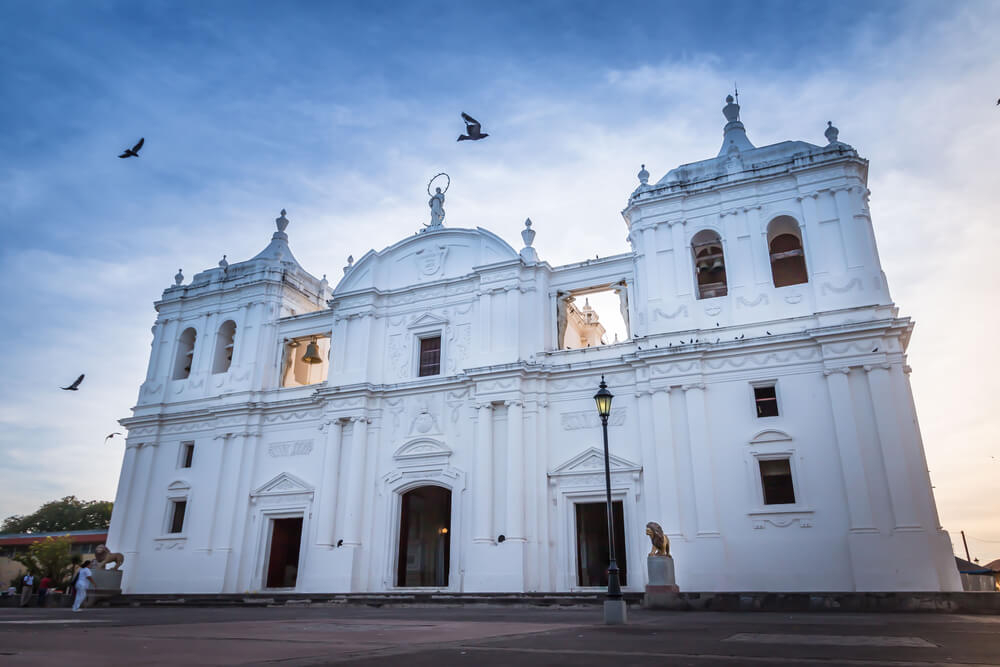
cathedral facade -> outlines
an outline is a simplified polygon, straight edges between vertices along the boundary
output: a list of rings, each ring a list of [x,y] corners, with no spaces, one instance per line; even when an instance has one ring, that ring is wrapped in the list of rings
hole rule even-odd
[[[822,146],[794,140],[757,148],[748,140],[736,102],[727,99],[723,146],[717,157],[677,167],[653,184],[645,166],[623,212],[630,252],[556,267],[539,258],[529,220],[519,251],[488,230],[445,226],[443,192],[431,196],[432,224],[421,232],[349,263],[335,287],[304,270],[291,253],[284,210],[270,244],[251,260],[211,268],[166,289],[158,302],[149,367],[132,412],[108,544],[125,555],[125,593],[365,592],[420,591],[483,592],[584,591],[606,586],[608,544],[601,424],[592,398],[603,376],[615,397],[609,421],[612,515],[623,590],[643,590],[648,520],[660,523],[669,539],[682,591],[826,591],[961,590],[949,539],[939,523],[909,382],[905,353],[913,326],[892,301],[878,255],[868,204],[867,162],[829,126]],[[612,292],[628,334],[610,341],[587,296]]]

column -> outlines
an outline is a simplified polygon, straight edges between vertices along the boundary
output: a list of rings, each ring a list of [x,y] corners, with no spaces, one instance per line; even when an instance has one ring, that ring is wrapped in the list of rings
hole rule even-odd
[[[485,291],[479,292],[479,318],[478,335],[480,343],[479,350],[480,363],[485,364],[490,359],[492,346],[492,333],[493,329],[492,314],[492,302],[493,298],[492,293]]]
[[[196,338],[191,370],[189,377],[194,378],[200,375],[206,375],[210,373],[211,358],[214,351],[214,333],[211,328],[216,318],[215,314],[204,313],[195,320],[198,324],[194,325],[196,330]]]
[[[367,449],[367,434],[369,419],[364,416],[350,418],[354,424],[347,473],[346,492],[343,499],[345,504],[344,521],[342,525],[344,545],[361,547],[362,525],[362,514],[366,482],[365,475],[365,464]]]
[[[125,509],[125,533],[122,537],[124,545],[127,550],[125,555],[138,553],[145,511],[149,501],[148,495],[153,469],[153,464],[157,443],[143,443],[138,446],[137,454],[136,493],[130,494],[129,504]]]
[[[336,542],[334,537],[337,496],[339,492],[338,475],[341,452],[343,427],[341,420],[337,419],[326,422],[323,426],[325,433],[325,442],[322,467],[322,482],[319,490],[317,520],[316,545],[333,546]]]
[[[654,418],[650,391],[636,392],[638,413],[638,421],[637,425],[642,455],[643,483],[643,494],[645,499],[646,515],[642,522],[655,521],[661,523],[665,522],[660,515],[662,511],[659,496],[659,488],[668,481],[662,478],[657,464],[656,437],[657,430],[654,424]]]
[[[507,401],[507,469],[506,525],[507,539],[517,541],[526,541],[524,526],[524,453],[523,430],[523,404],[519,401]]]
[[[656,231],[653,225],[642,230],[643,253],[645,268],[647,287],[647,298],[651,300],[664,293],[658,273],[658,267],[656,259],[657,254],[656,239]]]
[[[188,503],[188,522],[196,518],[196,522],[188,523],[192,527],[190,544],[195,552],[210,552],[214,538],[221,488],[221,477],[224,473],[224,457],[227,443],[233,434],[227,433],[215,436],[211,442],[199,444],[199,466],[208,471],[216,470],[215,482],[210,489],[206,488],[203,493],[196,491],[193,501]]]
[[[691,252],[685,241],[684,234],[685,221],[670,222],[670,229],[672,237],[672,243],[674,258],[675,284],[675,296],[690,295],[694,279],[693,274],[693,262]]]
[[[754,280],[757,285],[773,286],[770,265],[769,249],[767,243],[767,230],[762,225],[759,206],[747,207],[745,225],[751,240],[751,252],[753,259],[753,267]]]
[[[853,405],[848,381],[849,367],[824,370],[829,392],[836,439],[844,482],[851,531],[875,531],[870,497]]]
[[[731,215],[726,215],[719,220],[724,230],[727,245],[726,268],[730,292],[736,288],[750,288],[749,295],[752,291],[753,285],[753,266],[752,243],[753,237],[747,232],[746,215],[748,208],[731,210]]]
[[[889,364],[865,365],[871,395],[882,459],[885,467],[894,520],[895,528],[916,528],[920,525],[914,510],[915,503],[908,472],[907,455],[902,442],[893,391],[890,380]]]
[[[800,196],[796,198],[800,203],[801,213],[799,223],[799,229],[807,271],[810,277],[828,270],[826,266],[827,262],[820,262],[818,258],[822,256],[824,250],[817,216],[814,196]]]
[[[211,530],[209,535],[208,546],[210,551],[222,545],[228,545],[228,536],[231,519],[230,515],[234,500],[237,470],[232,470],[235,446],[234,439],[239,436],[230,433],[216,437],[221,440],[219,458],[219,471],[216,481],[215,503],[212,509]]]
[[[865,231],[859,228],[859,223],[854,214],[855,210],[850,201],[849,188],[838,188],[833,191],[833,195],[842,233],[845,253],[848,269],[865,267],[865,242],[864,235]],[[876,266],[867,267],[877,274]]]
[[[492,522],[492,506],[493,490],[492,467],[493,447],[492,443],[493,429],[492,403],[483,403],[476,406],[477,410],[475,470],[473,493],[474,530],[473,541],[492,543],[494,537]]]
[[[682,533],[680,509],[680,499],[678,491],[679,480],[678,467],[675,458],[675,444],[672,437],[672,425],[669,389],[664,388],[653,391],[650,398],[653,420],[654,446],[656,450],[656,472],[659,479],[659,486],[662,491],[660,508],[662,512],[662,526],[667,534]]]
[[[157,321],[152,328],[153,338],[151,346],[149,361],[145,380],[148,382],[154,379],[157,371],[157,366],[159,362],[159,352],[162,341],[167,320]]]
[[[136,458],[140,443],[126,441],[126,446],[111,518],[107,541],[107,545],[113,552],[124,548],[123,542],[126,517],[128,513],[127,509],[130,505],[136,465]]]
[[[941,526],[935,502],[923,443],[909,379],[910,366],[896,365],[890,371],[897,393],[900,423],[903,431],[904,442],[909,442],[914,455],[911,461],[911,474],[919,496],[923,501],[925,516],[921,519],[928,530],[939,530]]]
[[[534,540],[536,547],[535,555],[537,591],[551,591],[551,580],[549,574],[549,533],[548,529],[549,495],[546,449],[538,444],[547,442],[548,403],[541,399],[537,404],[533,429],[533,436],[526,442],[526,452],[528,457],[534,460],[533,472],[527,479],[531,485],[533,497],[538,499],[533,508],[534,520]]]
[[[160,341],[160,349],[154,352],[157,356],[158,360],[154,373],[154,377],[158,376],[165,381],[171,380],[173,376],[173,355],[177,345],[177,341],[180,331],[179,327],[180,323],[177,319],[164,320],[164,325],[163,334]]]
[[[711,447],[705,408],[704,384],[692,384],[683,386],[685,393],[692,462],[694,473],[694,487],[696,504],[697,536],[718,536],[717,515],[715,503],[714,476]]]
[[[242,316],[234,316],[237,325],[234,340],[233,361],[232,359],[231,369],[241,368],[245,360],[246,356],[244,348],[249,341],[248,334],[253,327],[250,321],[250,311],[253,304],[251,302],[244,304],[241,308],[242,312]]]
[[[251,492],[256,444],[254,440],[259,434],[247,432],[237,435],[240,439],[239,443],[234,442],[232,459],[240,461],[233,475],[227,477],[226,488],[223,494],[225,504],[220,510],[220,525],[230,527],[227,532],[224,528],[220,549],[227,551],[226,571],[223,592],[238,593],[239,556],[243,543],[244,533],[248,518],[249,497]]]

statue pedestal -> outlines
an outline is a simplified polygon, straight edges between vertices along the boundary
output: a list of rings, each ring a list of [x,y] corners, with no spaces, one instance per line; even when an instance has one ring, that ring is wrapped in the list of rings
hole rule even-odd
[[[649,582],[646,586],[643,601],[643,608],[664,609],[680,608],[679,589],[675,582],[674,562],[671,556],[648,556],[647,561],[647,566],[649,577]]]
[[[92,575],[94,586],[92,593],[96,599],[110,598],[121,594],[121,590],[122,570],[116,570],[92,569]]]

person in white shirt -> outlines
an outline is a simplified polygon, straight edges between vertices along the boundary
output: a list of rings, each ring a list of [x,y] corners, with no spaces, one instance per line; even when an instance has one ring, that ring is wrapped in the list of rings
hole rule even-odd
[[[34,579],[31,574],[26,574],[22,580],[22,589],[20,601],[20,606],[23,607],[27,606],[29,602],[33,591]]]
[[[94,586],[94,582],[91,571],[89,567],[91,561],[88,560],[83,563],[77,575],[75,586],[76,592],[74,603],[72,609],[75,612],[80,611],[81,605],[85,602],[88,589]]]

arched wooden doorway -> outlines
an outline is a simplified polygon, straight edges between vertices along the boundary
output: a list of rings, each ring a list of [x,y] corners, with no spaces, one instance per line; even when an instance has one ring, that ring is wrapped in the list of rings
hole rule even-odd
[[[437,486],[424,486],[409,490],[401,496],[401,506],[396,585],[400,587],[447,587],[450,566],[451,500],[451,490]]]

